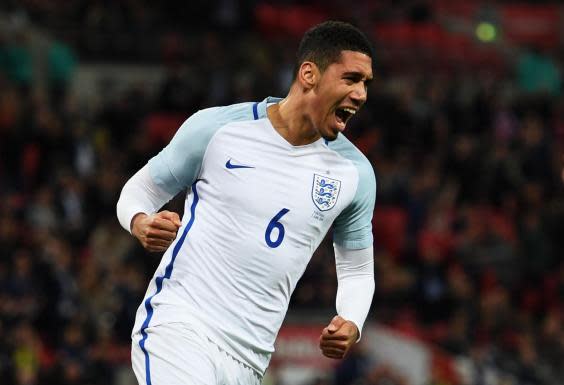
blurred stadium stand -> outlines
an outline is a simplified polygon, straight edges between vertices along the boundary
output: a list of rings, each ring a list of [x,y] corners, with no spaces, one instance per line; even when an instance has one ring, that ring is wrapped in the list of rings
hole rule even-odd
[[[265,384],[404,385],[564,385],[564,96],[561,89],[564,64],[564,6],[557,1],[355,1],[333,0],[304,2],[247,0],[165,1],[7,0],[0,3],[0,383],[9,385],[134,384],[129,365],[129,336],[135,313],[160,256],[148,254],[120,227],[115,217],[115,204],[123,183],[170,139],[180,122],[201,107],[262,99],[268,95],[283,96],[292,78],[293,56],[300,35],[310,26],[329,17],[352,21],[369,33],[376,46],[375,75],[367,104],[348,128],[347,135],[367,154],[377,172],[378,192],[374,221],[377,290],[362,344],[341,364],[322,359],[316,348],[318,331],[334,312],[336,278],[330,238],[320,246],[296,290]],[[168,205],[181,211],[180,197]]]

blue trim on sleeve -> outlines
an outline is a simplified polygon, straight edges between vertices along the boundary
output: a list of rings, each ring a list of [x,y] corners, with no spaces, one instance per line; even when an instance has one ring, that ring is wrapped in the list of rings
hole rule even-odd
[[[258,102],[255,102],[253,105],[253,112],[254,120],[258,120],[259,116],[258,115]]]
[[[192,184],[192,191],[194,195],[193,201],[190,210],[190,219],[177,243],[175,245],[173,251],[171,260],[166,268],[163,276],[158,276],[155,281],[157,288],[156,292],[151,296],[145,300],[145,306],[147,313],[146,318],[142,325],[141,330],[142,338],[139,343],[139,345],[145,356],[146,376],[146,381],[147,385],[152,385],[151,381],[150,366],[150,361],[148,352],[145,347],[148,336],[146,330],[148,327],[154,313],[154,310],[151,304],[151,300],[162,291],[163,283],[164,279],[170,279],[173,269],[175,260],[181,247],[182,247],[187,235],[193,224],[195,219],[195,211],[199,198],[196,187],[197,181]]]

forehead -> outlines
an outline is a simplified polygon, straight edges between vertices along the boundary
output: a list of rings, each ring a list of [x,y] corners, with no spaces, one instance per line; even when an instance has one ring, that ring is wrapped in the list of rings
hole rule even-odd
[[[357,72],[367,77],[372,77],[372,59],[367,55],[363,53],[355,51],[344,50],[341,53],[339,61],[331,64],[330,66],[334,66],[334,69],[340,72]]]

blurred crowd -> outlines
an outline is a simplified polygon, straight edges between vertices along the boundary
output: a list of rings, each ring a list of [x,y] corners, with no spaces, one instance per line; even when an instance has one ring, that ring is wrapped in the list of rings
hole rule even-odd
[[[67,37],[57,32],[43,59],[35,56],[26,26],[2,33],[0,50],[0,377],[5,384],[119,384],[120,368],[128,364],[130,334],[134,315],[160,257],[146,253],[115,219],[115,205],[124,182],[164,145],[167,133],[158,132],[167,123],[180,121],[199,109],[214,105],[260,100],[269,95],[283,97],[291,81],[296,40],[260,37],[242,11],[229,6],[248,2],[193,2],[219,5],[213,14],[217,31],[196,27],[194,34],[164,33],[147,61],[166,63],[167,75],[156,91],[138,83],[114,95],[111,86],[102,84],[96,102],[80,100],[69,91],[81,57],[106,61],[121,48],[132,49],[129,43],[115,38],[114,45],[96,44],[101,25],[119,32],[123,21],[150,30],[156,17],[138,2],[75,2],[57,12],[44,2],[23,1],[29,6],[28,19],[44,21],[60,33],[62,15],[83,15],[68,19],[86,27]],[[377,43],[375,77],[366,106],[351,122],[346,134],[368,156],[376,171],[378,190],[374,221],[376,276],[376,294],[369,318],[425,341],[446,354],[469,358],[472,384],[487,384],[487,368],[506,374],[508,384],[560,384],[564,382],[564,195],[562,169],[564,165],[564,100],[561,79],[564,60],[555,52],[524,50],[506,59],[501,69],[456,67],[439,69],[415,56],[400,71],[384,45]],[[328,236],[314,256],[292,298],[291,311],[333,308],[337,289],[331,241]],[[339,366],[332,382],[336,385],[361,384],[405,384],[405,379],[382,366],[367,365],[360,349]],[[434,373],[434,384],[458,384],[446,373]],[[549,78],[534,76],[540,67],[552,70]],[[42,60],[40,84],[34,71],[36,60]],[[167,206],[182,211],[181,195]],[[234,41],[229,35],[236,26],[241,37]],[[90,28],[97,33],[83,35]]]

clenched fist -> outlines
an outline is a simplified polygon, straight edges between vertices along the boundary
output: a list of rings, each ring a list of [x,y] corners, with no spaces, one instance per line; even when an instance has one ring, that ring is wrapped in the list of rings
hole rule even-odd
[[[134,236],[138,238],[144,248],[151,252],[161,252],[166,250],[176,237],[177,232],[181,225],[180,219],[177,213],[171,212],[166,210],[161,212],[150,215],[139,213],[133,217],[131,229]]]
[[[339,316],[335,316],[327,327],[324,328],[320,337],[319,344],[322,353],[327,357],[335,359],[340,359],[344,357],[352,346],[357,340],[359,336],[359,331],[356,325],[352,322],[346,320]]]

